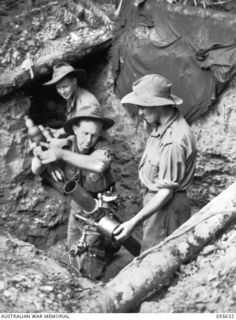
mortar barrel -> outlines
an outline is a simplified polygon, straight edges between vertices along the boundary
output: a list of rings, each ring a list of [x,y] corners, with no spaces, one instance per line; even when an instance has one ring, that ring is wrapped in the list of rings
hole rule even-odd
[[[71,180],[67,182],[66,182],[63,189],[65,193],[66,194],[70,196],[80,207],[88,213],[90,213],[94,212],[97,208],[97,201],[83,188],[80,185],[76,180]]]

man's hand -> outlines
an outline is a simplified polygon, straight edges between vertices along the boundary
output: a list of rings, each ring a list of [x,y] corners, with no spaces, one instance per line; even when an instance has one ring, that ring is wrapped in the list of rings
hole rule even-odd
[[[65,138],[59,138],[61,139],[56,138],[52,138],[50,141],[49,146],[49,148],[62,148],[68,145],[68,140]]]
[[[124,241],[130,236],[133,231],[135,227],[134,222],[133,224],[132,220],[128,220],[128,221],[123,223],[117,227],[113,233],[115,240],[120,241],[120,242]]]
[[[65,134],[64,128],[56,129],[54,129],[50,128],[50,129],[52,133],[54,138],[60,138],[64,136]]]
[[[47,148],[47,150],[41,152],[40,156],[39,157],[42,163],[42,164],[46,164],[54,162],[62,158],[63,149],[57,147],[53,147],[46,143],[41,143],[42,146]]]
[[[33,155],[38,158],[40,158],[40,156],[43,151],[41,146],[36,145],[33,149]]]

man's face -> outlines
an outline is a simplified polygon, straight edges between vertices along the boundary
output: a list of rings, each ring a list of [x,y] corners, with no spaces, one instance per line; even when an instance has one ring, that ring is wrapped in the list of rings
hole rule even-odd
[[[139,110],[139,115],[142,115],[147,123],[151,125],[152,126],[156,125],[159,121],[160,123],[161,111],[161,107],[144,107],[138,106]]]
[[[98,139],[101,134],[103,126],[102,122],[98,121],[88,120],[81,120],[78,124],[73,126],[73,130],[76,137],[77,144],[78,148],[81,153],[87,153],[89,149],[95,145]]]
[[[73,95],[74,95],[77,84],[77,79],[75,78],[65,77],[56,84],[56,88],[58,93],[66,100],[70,99]]]

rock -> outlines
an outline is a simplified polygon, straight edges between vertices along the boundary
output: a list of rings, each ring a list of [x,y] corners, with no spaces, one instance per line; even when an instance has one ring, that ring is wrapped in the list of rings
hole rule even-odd
[[[0,291],[3,291],[5,288],[5,283],[2,281],[0,281]]]
[[[225,254],[224,259],[222,259],[221,264],[221,266],[220,271],[222,275],[225,274],[234,272],[236,269],[236,253],[235,246],[231,247],[233,248],[228,248]]]
[[[38,296],[41,300],[43,300],[45,296],[43,293],[39,293]]]
[[[61,32],[60,29],[54,29],[56,30],[52,30],[48,35],[48,39],[50,40],[54,40],[59,37]]]
[[[229,237],[228,234],[224,234],[222,237],[222,241],[227,241],[228,237]]]
[[[53,291],[53,287],[52,286],[48,286],[47,285],[39,287],[39,291],[40,290],[43,292],[47,292],[45,293],[52,292]]]
[[[12,283],[26,281],[27,280],[26,276],[22,275],[23,274],[19,274],[15,276],[11,279],[11,281]]]
[[[201,253],[202,253],[203,256],[206,256],[214,252],[216,249],[215,245],[209,245],[205,247],[204,248]]]
[[[32,281],[35,285],[39,285],[40,284],[42,280],[42,276],[40,275],[34,275],[34,279],[32,279]]]
[[[58,295],[57,293],[57,298],[58,300],[62,300],[63,298],[63,296],[60,292]]]
[[[18,290],[16,288],[12,287],[4,291],[3,295],[10,300],[14,302],[16,301],[18,293]]]
[[[49,295],[49,299],[53,301],[55,297],[55,295],[51,292]]]
[[[10,290],[5,290],[3,293],[4,296],[8,298],[9,296],[10,298],[11,294]]]

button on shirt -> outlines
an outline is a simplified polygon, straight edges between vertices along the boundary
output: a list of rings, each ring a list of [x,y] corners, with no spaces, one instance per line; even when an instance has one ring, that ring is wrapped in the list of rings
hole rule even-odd
[[[168,120],[165,124],[161,125],[153,130],[147,142],[146,147],[139,166],[139,178],[144,186],[151,191],[157,191],[162,188],[170,188],[174,189],[174,192],[186,190],[192,181],[195,169],[196,159],[196,142],[190,127],[177,109],[175,112]]]
[[[99,107],[100,107],[100,105],[98,101],[94,95],[85,89],[81,87],[78,87],[73,98],[68,100],[67,103],[67,118],[68,120],[72,118],[76,112],[76,110],[77,110],[84,106],[95,105]]]

